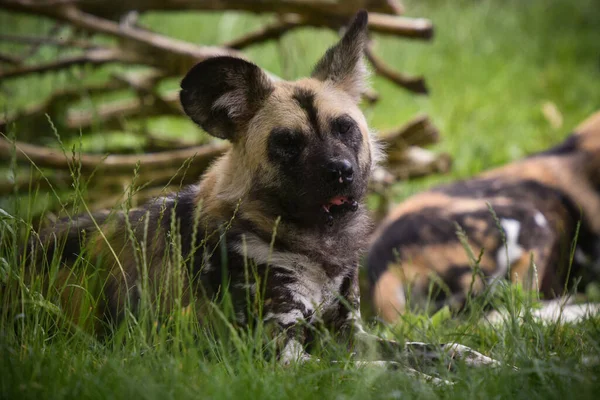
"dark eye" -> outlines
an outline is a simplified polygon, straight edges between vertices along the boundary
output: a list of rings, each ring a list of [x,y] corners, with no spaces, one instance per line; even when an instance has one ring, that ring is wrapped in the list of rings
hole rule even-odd
[[[332,134],[345,145],[357,151],[360,149],[362,139],[360,130],[355,120],[353,120],[350,116],[345,114],[338,117],[332,120],[331,125]]]
[[[337,133],[342,135],[346,134],[352,130],[355,126],[355,122],[350,117],[346,116],[342,116],[342,117],[337,118],[334,122],[333,130]]]
[[[295,158],[303,151],[305,144],[303,133],[282,128],[277,128],[272,131],[268,140],[268,154],[271,159],[277,161],[287,161]]]

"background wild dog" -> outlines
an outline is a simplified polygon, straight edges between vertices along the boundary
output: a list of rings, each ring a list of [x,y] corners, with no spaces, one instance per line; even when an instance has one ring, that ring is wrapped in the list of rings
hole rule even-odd
[[[462,306],[473,281],[475,293],[487,283],[506,278],[540,290],[546,298],[562,294],[567,279],[584,275],[597,279],[600,271],[600,111],[575,128],[574,133],[557,146],[514,163],[484,173],[475,178],[439,187],[413,197],[400,204],[389,214],[375,234],[368,256],[367,265],[376,309],[385,320],[392,322],[407,308],[406,295],[410,289],[411,300],[422,305],[428,296],[430,284],[436,282],[437,289],[433,291],[435,307],[447,304]],[[476,258],[481,248],[483,252],[479,265],[485,277],[473,280],[472,262],[457,236],[457,223],[463,229]],[[576,226],[581,220],[573,266],[568,277],[571,244],[576,235]],[[501,230],[488,208],[488,202],[497,215]],[[531,254],[537,268],[535,276],[531,270]]]

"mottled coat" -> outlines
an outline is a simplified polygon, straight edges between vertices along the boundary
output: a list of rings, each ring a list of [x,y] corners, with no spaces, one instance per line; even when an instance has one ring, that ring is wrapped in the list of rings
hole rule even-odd
[[[47,237],[67,238],[63,254],[64,261],[72,262],[82,255],[82,243],[87,252],[83,255],[105,273],[106,281],[99,302],[99,319],[118,324],[128,306],[135,312],[145,294],[166,313],[172,306],[173,293],[180,293],[185,303],[193,299],[198,302],[199,318],[204,318],[208,302],[219,302],[226,292],[231,299],[237,323],[248,323],[259,316],[251,306],[258,295],[263,305],[262,319],[276,324],[289,338],[283,347],[282,358],[303,357],[303,348],[307,340],[305,325],[320,322],[337,331],[347,331],[358,316],[358,261],[370,226],[364,202],[371,170],[378,157],[377,148],[358,103],[365,88],[366,72],[362,57],[367,38],[367,12],[360,12],[338,44],[331,48],[317,64],[311,77],[291,82],[272,80],[256,65],[238,58],[218,57],[201,62],[192,68],[181,83],[181,103],[186,114],[211,135],[231,141],[232,147],[208,169],[197,184],[128,212],[97,214],[59,223]],[[65,291],[65,307],[77,310],[76,288]],[[61,280],[72,282],[84,279],[77,272],[65,266]],[[49,256],[54,246],[47,246]]]
[[[447,304],[462,306],[469,291],[481,292],[484,286],[505,278],[524,284],[526,288],[539,289],[547,299],[563,293],[571,258],[571,243],[575,239],[577,225],[581,222],[570,278],[585,276],[597,279],[600,272],[600,112],[583,122],[562,144],[522,160],[484,173],[472,179],[441,186],[407,199],[392,210],[376,233],[369,252],[367,264],[377,310],[387,321],[394,321],[407,307],[407,293],[410,289],[412,304],[423,304],[429,296],[430,283],[434,282],[432,303],[437,307]],[[457,237],[457,224],[466,234],[468,243],[476,259],[482,253],[479,265],[484,276],[473,279],[473,262]],[[488,209],[488,203],[495,212],[498,221]],[[536,268],[532,270],[532,257]]]

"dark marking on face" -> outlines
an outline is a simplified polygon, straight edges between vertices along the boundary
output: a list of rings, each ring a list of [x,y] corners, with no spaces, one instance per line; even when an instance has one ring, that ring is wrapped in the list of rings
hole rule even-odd
[[[362,146],[362,135],[356,121],[346,114],[344,114],[330,120],[330,130],[333,135],[352,150],[355,155],[358,155]]]
[[[293,95],[293,98],[298,104],[306,113],[310,126],[313,132],[319,137],[323,137],[319,123],[318,113],[314,103],[315,98],[315,94],[309,90],[300,88],[296,88]]]
[[[270,134],[268,139],[267,150],[268,157],[271,162],[278,163],[286,165],[296,161],[306,146],[306,139],[303,133],[298,131],[294,131],[286,128],[274,128]]]

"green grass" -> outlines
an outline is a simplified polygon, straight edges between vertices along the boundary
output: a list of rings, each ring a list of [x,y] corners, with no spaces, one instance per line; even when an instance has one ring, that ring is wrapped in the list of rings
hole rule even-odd
[[[475,398],[596,398],[600,387],[600,365],[582,361],[600,355],[600,318],[592,318],[576,325],[539,324],[527,316],[522,320],[509,318],[503,326],[491,327],[479,322],[483,312],[480,305],[461,317],[408,315],[400,326],[388,329],[376,324],[369,329],[397,339],[438,342],[457,341],[519,368],[518,373],[507,367],[496,370],[470,370],[463,368],[449,374],[442,364],[435,369],[440,375],[457,383],[452,388],[439,388],[409,377],[400,371],[355,368],[345,364],[312,363],[285,368],[262,356],[262,349],[270,345],[267,337],[242,334],[237,341],[226,335],[216,337],[202,329],[185,313],[177,313],[164,330],[151,329],[152,321],[129,319],[126,330],[103,342],[79,330],[65,326],[63,314],[35,283],[17,297],[16,286],[24,284],[24,265],[17,260],[17,245],[22,242],[17,235],[45,201],[45,195],[32,193],[25,197],[0,199],[0,398],[276,398]],[[399,186],[399,199],[438,182],[470,176],[482,170],[504,163],[559,142],[572,127],[600,105],[600,9],[594,0],[466,1],[429,1],[404,1],[411,15],[431,17],[436,26],[436,37],[432,43],[402,41],[381,37],[375,50],[399,70],[426,76],[432,94],[428,97],[410,95],[377,77],[372,81],[382,100],[374,107],[364,107],[373,128],[382,130],[398,125],[420,111],[429,114],[444,136],[437,150],[450,152],[456,162],[449,176],[431,178]],[[280,45],[270,44],[249,49],[248,55],[263,67],[289,80],[307,74],[322,52],[335,41],[334,33],[306,28],[285,37]],[[164,33],[194,42],[215,44],[255,27],[262,19],[238,14],[198,16],[184,13],[175,15],[154,14],[143,17],[143,22]],[[40,76],[0,84],[0,110],[10,110],[34,102],[57,88],[73,84],[78,79],[74,71],[51,76]],[[16,21],[0,13],[0,30],[40,35],[51,27],[48,23],[25,18]],[[44,126],[34,133],[16,125],[10,133],[21,139],[57,145],[51,126]],[[182,121],[160,120],[155,122],[158,131],[198,138],[194,127]],[[100,127],[84,145],[85,150],[104,151],[114,145]],[[553,128],[542,114],[542,105],[551,101],[564,117],[563,127]],[[499,295],[500,301],[510,305],[525,299],[514,289],[504,289]],[[325,360],[346,357],[337,346],[325,346],[318,355]],[[102,79],[115,68],[103,68],[98,72],[85,71],[90,79]],[[43,48],[39,58],[56,59],[56,50]],[[176,79],[164,84],[164,89],[176,87]],[[80,201],[81,192],[71,195]]]

